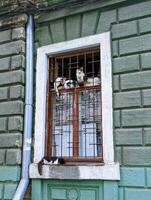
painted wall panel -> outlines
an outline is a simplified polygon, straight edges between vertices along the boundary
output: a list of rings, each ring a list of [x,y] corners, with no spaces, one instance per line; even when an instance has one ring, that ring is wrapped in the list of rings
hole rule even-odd
[[[35,200],[37,199],[38,200],[42,199],[43,200],[49,199],[54,200],[103,200],[103,182],[97,181],[54,181],[56,180],[51,181],[33,180],[32,185],[33,183],[32,195],[32,199]],[[114,193],[118,191],[118,188],[117,183],[114,183],[109,187],[114,188]]]

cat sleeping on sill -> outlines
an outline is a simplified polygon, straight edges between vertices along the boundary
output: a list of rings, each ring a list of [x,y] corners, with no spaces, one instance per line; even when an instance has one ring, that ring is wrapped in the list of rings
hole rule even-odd
[[[84,85],[87,86],[94,86],[99,85],[101,80],[100,79],[99,77],[89,78],[91,77],[87,78],[87,79]]]
[[[65,164],[65,162],[63,158],[55,157],[50,157],[52,158],[48,157],[43,157],[42,159],[38,164],[38,171],[41,176],[42,174],[42,166],[45,165],[56,165]]]

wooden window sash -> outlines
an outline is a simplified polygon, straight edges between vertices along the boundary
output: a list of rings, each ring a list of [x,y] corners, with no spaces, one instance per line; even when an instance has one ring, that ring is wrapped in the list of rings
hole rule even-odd
[[[73,96],[73,156],[69,157],[70,156],[63,156],[64,160],[68,163],[81,162],[101,162],[103,161],[103,157],[101,156],[83,157],[79,157],[79,121],[78,102],[79,92],[81,91],[88,90],[97,89],[99,88],[101,92],[101,88],[100,85],[96,85],[98,86],[84,86],[76,88],[70,89],[62,89],[59,91],[64,93],[67,92],[71,92]],[[47,116],[46,131],[46,141],[45,156],[50,157],[52,157],[52,124],[53,118],[53,97],[51,96],[55,95],[55,90],[53,89],[48,89],[47,96]],[[100,148],[102,151],[102,146],[100,143]]]
[[[49,80],[47,86],[47,101],[46,122],[46,131],[45,152],[45,156],[50,157],[52,156],[52,141],[53,121],[53,98],[52,96],[55,92],[55,90],[49,88],[49,84],[53,82],[56,77],[58,77],[58,71],[59,67],[55,65],[57,59],[62,59],[62,62],[64,62],[64,58],[68,58],[69,56],[70,62],[68,63],[71,63],[71,56],[77,56],[77,66],[78,64],[78,56],[83,55],[84,57],[84,67],[86,72],[86,64],[87,54],[91,53],[93,58],[92,59],[92,69],[94,74],[94,53],[98,52],[101,50],[96,47],[97,48],[91,48],[83,50],[79,50],[70,54],[68,53],[67,53],[56,55],[49,59]],[[99,162],[103,160],[102,156],[100,156],[86,157],[86,155],[82,157],[79,157],[79,111],[78,104],[79,92],[83,90],[91,89],[93,88],[94,89],[100,87],[100,92],[101,90],[100,84],[96,86],[82,86],[70,89],[61,89],[60,92],[70,92],[71,90],[73,97],[73,118],[72,116],[73,124],[73,147],[72,145],[73,156],[63,157],[66,161],[73,162],[96,162],[100,161]],[[103,147],[101,142],[100,147],[101,153],[103,148]],[[102,136],[102,129],[100,126],[100,132],[101,130],[100,136]],[[63,72],[64,63],[62,63],[62,69],[61,69]],[[100,120],[100,124],[102,123]],[[95,61],[98,62],[98,61],[99,60]],[[86,149],[86,144],[85,147]]]
[[[78,130],[79,124],[78,120],[79,121],[78,106],[78,95],[76,91],[76,88],[73,94],[73,156],[74,158],[78,158],[79,150],[79,135]]]

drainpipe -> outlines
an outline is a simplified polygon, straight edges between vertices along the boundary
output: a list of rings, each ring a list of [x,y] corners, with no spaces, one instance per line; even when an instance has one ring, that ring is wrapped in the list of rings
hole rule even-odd
[[[13,199],[14,200],[22,200],[23,198],[29,183],[29,166],[31,162],[31,151],[32,131],[32,124],[33,118],[32,120],[33,106],[33,54],[34,36],[33,38],[34,22],[33,17],[31,14],[28,18],[26,30],[26,71],[25,73],[26,77],[25,88],[26,86],[25,95],[25,106],[24,125],[24,132],[23,149],[22,168],[22,175],[21,179],[14,196]]]

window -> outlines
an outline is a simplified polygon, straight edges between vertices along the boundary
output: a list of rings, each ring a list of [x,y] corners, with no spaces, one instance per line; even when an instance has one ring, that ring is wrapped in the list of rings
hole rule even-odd
[[[101,94],[100,61],[100,47],[97,48],[85,49],[81,51],[76,51],[65,54],[56,55],[49,59],[49,88],[47,92],[49,93],[47,101],[48,101],[48,105],[47,110],[48,113],[47,120],[48,125],[47,126],[46,153],[47,157],[63,157],[63,159],[70,162],[73,161],[83,161],[90,162],[92,161],[99,162],[103,160],[102,149],[101,117]],[[82,80],[78,78],[82,78]]]
[[[37,53],[36,76],[36,101],[34,139],[34,162],[30,166],[30,178],[46,178],[81,179],[118,180],[120,179],[119,164],[114,162],[113,129],[112,90],[112,76],[110,34],[111,33],[107,32],[101,34],[90,36],[69,41],[61,42],[56,44],[52,44],[38,48]],[[54,89],[54,83],[57,77],[62,76],[67,78],[76,82],[75,74],[77,69],[80,69],[82,67],[87,79],[93,79],[96,77],[100,78],[100,82],[95,85],[93,80],[90,85],[75,83],[74,87],[70,88],[63,88]],[[39,175],[38,170],[38,164],[45,154],[52,156],[55,155],[64,157],[67,161],[76,161],[77,164],[56,166],[54,165],[44,165],[43,168],[42,175]],[[84,163],[78,162],[83,158]],[[57,108],[59,112],[55,112]],[[70,82],[64,82],[67,84]],[[90,161],[88,165],[86,163]]]

